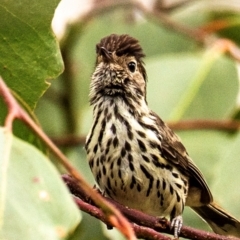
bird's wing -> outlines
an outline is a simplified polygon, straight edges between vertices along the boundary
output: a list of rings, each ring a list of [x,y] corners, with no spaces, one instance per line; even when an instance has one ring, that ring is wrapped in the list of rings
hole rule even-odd
[[[162,156],[169,161],[174,165],[184,174],[189,177],[190,187],[195,187],[201,191],[201,203],[206,204],[211,203],[213,199],[209,188],[201,172],[200,171],[191,159],[188,154],[180,139],[154,112],[153,114],[156,118],[157,123],[159,130],[161,133],[162,142],[161,144]]]

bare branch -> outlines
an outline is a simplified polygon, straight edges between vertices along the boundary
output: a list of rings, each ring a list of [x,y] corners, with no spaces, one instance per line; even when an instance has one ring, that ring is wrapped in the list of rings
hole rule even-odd
[[[194,120],[184,120],[176,122],[168,122],[168,125],[171,129],[176,130],[208,130],[229,131],[238,131],[240,128],[240,121],[236,120],[217,120],[198,119]],[[55,137],[51,138],[56,145],[61,146],[67,147],[71,147],[79,145],[84,145],[86,137],[86,136],[65,135],[67,136]]]
[[[74,199],[78,207],[83,211],[100,220],[106,224],[108,226],[112,226],[111,222],[108,221],[100,209],[88,203],[77,197],[74,197]],[[142,238],[152,240],[169,240],[172,238],[167,237],[160,233],[159,233],[152,229],[146,227],[140,226],[135,223],[133,224],[132,225],[133,230],[134,228],[135,233],[138,238]]]
[[[201,120],[184,120],[176,122],[169,122],[168,125],[171,128],[175,130],[201,130],[205,129],[210,130],[231,131],[235,131],[239,130],[240,126],[240,121],[236,120],[211,120],[203,119]]]
[[[165,219],[154,217],[146,214],[134,209],[131,209],[118,203],[110,198],[106,198],[106,200],[113,204],[119,210],[133,223],[133,227],[136,232],[137,237],[144,237],[147,239],[170,239],[162,235],[158,235],[160,231],[168,234],[172,234],[170,227],[170,223]],[[67,175],[63,175],[62,177],[72,194],[76,196],[74,198],[79,208],[104,222],[109,226],[111,224],[105,220],[105,219],[102,215],[100,210],[90,201],[89,196],[85,194],[79,186],[78,186],[73,178]],[[188,227],[182,227],[181,234],[180,232],[180,237],[191,239],[208,240],[239,240],[238,238],[222,236],[217,234],[195,229]],[[156,236],[156,238],[152,238],[152,234]]]

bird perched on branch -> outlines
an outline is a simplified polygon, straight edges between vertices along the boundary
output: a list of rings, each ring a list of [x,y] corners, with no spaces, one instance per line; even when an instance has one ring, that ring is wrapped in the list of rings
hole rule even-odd
[[[143,61],[144,54],[138,41],[128,35],[117,35],[113,34],[102,39],[96,46],[96,67],[92,77],[90,88],[90,102],[93,107],[93,114],[94,118],[92,127],[88,135],[85,146],[90,167],[98,184],[105,194],[122,204],[139,210],[154,216],[169,217],[174,231],[174,236],[178,238],[182,225],[182,215],[185,205],[189,206],[205,219],[216,233],[240,237],[240,222],[231,216],[213,202],[213,198],[208,186],[202,174],[189,156],[179,137],[161,120],[158,115],[149,109],[146,99],[146,82],[147,76]]]

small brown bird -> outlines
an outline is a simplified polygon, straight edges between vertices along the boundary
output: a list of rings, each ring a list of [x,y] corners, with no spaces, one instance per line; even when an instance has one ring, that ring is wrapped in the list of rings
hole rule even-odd
[[[192,161],[178,136],[148,107],[146,100],[146,82],[147,76],[142,58],[145,56],[138,41],[128,35],[117,35],[113,34],[102,39],[96,47],[97,58],[96,63],[96,68],[92,76],[90,91],[90,102],[93,107],[93,114],[94,118],[92,127],[88,135],[85,146],[90,167],[98,184],[105,194],[122,204],[142,211],[153,216],[170,217],[171,226],[174,230],[174,236],[178,238],[182,225],[182,214],[185,205],[189,206],[205,219],[216,233],[240,237],[240,222],[220,208],[213,202],[213,198],[208,186],[201,172]]]

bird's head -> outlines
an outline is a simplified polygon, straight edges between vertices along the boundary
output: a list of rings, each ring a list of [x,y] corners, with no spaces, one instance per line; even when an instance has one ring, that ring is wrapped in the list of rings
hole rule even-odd
[[[125,101],[129,99],[137,101],[146,98],[146,79],[147,77],[142,58],[145,56],[139,43],[136,39],[131,37],[128,35],[119,35],[113,34],[102,39],[96,46],[96,51],[97,55],[96,62],[96,67],[92,77],[90,89],[90,98],[91,104],[93,104],[102,97],[115,98],[124,98]]]

